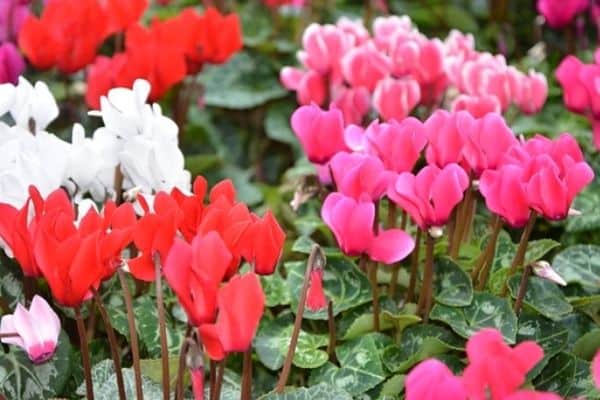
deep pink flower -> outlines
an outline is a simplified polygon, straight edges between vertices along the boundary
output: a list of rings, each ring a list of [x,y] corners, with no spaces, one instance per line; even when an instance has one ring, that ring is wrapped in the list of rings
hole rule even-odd
[[[502,400],[563,400],[560,396],[554,393],[548,392],[542,392],[530,390],[520,390],[502,398]]]
[[[571,23],[571,22],[576,15],[582,12],[587,8],[589,1],[587,0],[537,0],[537,11],[545,17],[547,24],[553,28],[561,28]]]
[[[467,111],[476,118],[482,117],[489,113],[501,113],[501,107],[498,100],[495,96],[487,95],[481,96],[461,94],[453,102],[451,108],[452,112]]]
[[[473,117],[467,112],[463,112],[451,113],[441,109],[434,112],[424,123],[424,127],[429,143],[426,152],[426,159],[429,164],[434,164],[441,167],[451,163],[461,163],[463,158],[463,148],[467,139],[465,128],[469,127],[474,121]]]
[[[359,201],[335,192],[327,196],[321,211],[322,218],[333,232],[340,248],[346,255],[355,256],[366,254],[372,259],[387,264],[392,264],[405,258],[414,249],[414,241],[407,233],[399,229],[381,230],[375,235],[373,228],[375,215],[375,205],[370,201]]]
[[[342,114],[340,110],[336,108],[332,108],[327,111],[321,109],[315,104],[299,107],[293,114],[291,118],[291,125],[294,132],[298,138],[309,160],[314,163],[319,164],[323,164],[329,161],[336,153],[347,149],[344,139],[344,123]]]
[[[431,227],[440,227],[446,224],[455,206],[463,199],[463,195],[469,184],[469,178],[465,171],[456,164],[448,164],[442,170],[434,165],[429,165],[423,168],[416,176],[411,173],[406,172],[399,175],[396,181],[391,184],[388,190],[388,197],[405,210],[422,229],[427,229]]]
[[[60,321],[57,315],[42,297],[34,295],[29,310],[18,303],[14,314],[7,314],[3,316],[0,322],[0,334],[17,333],[19,336],[11,337],[5,337],[0,340],[3,343],[16,345],[22,348],[27,352],[29,358],[33,363],[38,364],[45,362],[53,356],[55,352],[61,327]]]
[[[381,117],[386,120],[395,119],[399,121],[407,117],[418,104],[421,98],[421,93],[419,85],[414,79],[402,79],[400,80],[388,77],[378,82],[373,95],[373,105]]]
[[[587,68],[587,76],[592,75],[595,70],[600,70],[600,66],[583,64],[579,59],[574,56],[570,55],[564,58],[554,73],[563,90],[563,100],[567,108],[572,111],[578,113],[584,113],[591,108],[591,98],[595,90],[594,82],[585,81],[583,78],[583,71]]]
[[[422,122],[415,118],[409,117],[400,122],[393,120],[386,123],[381,123],[374,121],[365,129],[352,125],[347,127],[345,131],[346,144],[353,150],[364,152],[375,155],[383,162],[386,169],[399,173],[412,171],[427,143],[427,139]]]
[[[27,17],[31,14],[29,1],[23,0],[4,0],[0,2],[0,43],[9,42],[16,42],[22,25]]]
[[[297,99],[298,103],[302,105],[307,105],[314,102],[318,105],[323,105],[327,97],[327,93],[328,89],[325,81],[322,75],[313,70],[305,71],[291,67],[284,67],[280,73],[280,78],[282,85],[288,89],[296,91]]]
[[[370,110],[371,104],[371,96],[367,88],[363,87],[349,88],[345,86],[336,86],[333,88],[332,99],[333,97],[332,105],[340,109],[343,114],[345,123],[361,124],[364,118]]]
[[[480,179],[480,184],[479,189],[485,199],[486,205],[490,211],[500,216],[512,226],[516,228],[523,227],[529,219],[530,215],[530,210],[527,195],[527,182],[524,178],[524,172],[522,168],[516,165],[506,165],[497,170],[488,170],[484,171]]]
[[[359,47],[352,48],[342,59],[342,72],[345,79],[351,86],[356,87],[364,86],[371,92],[375,89],[378,82],[390,73],[390,65],[389,60],[385,55],[378,51],[373,42],[369,42]]]
[[[374,156],[368,154],[339,152],[331,159],[330,164],[334,182],[338,191],[345,195],[353,198],[359,200],[366,197],[373,201],[380,199],[385,193],[389,184],[395,175],[390,171],[385,170],[384,166],[380,159]]]
[[[406,379],[406,400],[466,400],[466,391],[460,378],[455,376],[443,362],[435,359],[429,359],[424,361],[411,370]]]
[[[534,342],[530,341],[523,342],[512,348],[505,343],[501,333],[497,330],[488,328],[478,332],[469,339],[466,346],[466,350],[469,362],[463,373],[463,381],[471,400],[503,400],[507,396],[513,393],[524,383],[527,373],[543,358],[543,349]]]
[[[298,54],[298,58],[308,69],[312,69],[321,74],[329,74],[331,82],[335,82],[341,79],[341,70],[340,64],[343,57],[354,44],[354,38],[347,34],[341,29],[333,25],[321,25],[314,23],[307,27],[303,34],[302,41],[303,48]]]
[[[595,386],[599,389],[600,389],[600,350],[599,350],[592,361],[591,368],[592,375]]]
[[[17,84],[18,78],[23,72],[25,69],[25,63],[17,48],[9,42],[0,45],[0,84],[7,83]]]
[[[530,71],[528,76],[518,72],[514,77],[516,85],[517,86],[512,89],[513,101],[521,110],[523,112],[527,114],[533,114],[539,112],[543,106],[547,98],[548,92],[548,86],[546,78],[544,74],[533,72],[535,71]]]

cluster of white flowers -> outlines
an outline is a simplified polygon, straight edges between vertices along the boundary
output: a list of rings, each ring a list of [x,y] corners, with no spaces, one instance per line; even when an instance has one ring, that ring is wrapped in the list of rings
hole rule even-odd
[[[58,105],[45,83],[39,81],[33,87],[25,78],[20,78],[17,86],[6,84],[0,85],[0,117],[5,116],[0,124],[0,201],[20,208],[27,199],[29,185],[35,185],[44,196],[61,186],[66,188],[78,202],[88,194],[97,202],[115,196],[115,185],[118,167],[123,178],[121,190],[135,189],[148,194],[177,187],[185,191],[189,190],[191,178],[190,173],[184,169],[184,158],[178,146],[178,127],[172,120],[162,115],[160,107],[156,104],[146,104],[150,89],[149,82],[137,79],[132,89],[124,88],[113,88],[106,97],[101,98],[101,111],[91,111],[90,115],[102,117],[104,126],[96,130],[90,138],[86,138],[84,128],[79,124],[75,124],[72,131],[72,142],[68,143],[44,129],[59,115]]]

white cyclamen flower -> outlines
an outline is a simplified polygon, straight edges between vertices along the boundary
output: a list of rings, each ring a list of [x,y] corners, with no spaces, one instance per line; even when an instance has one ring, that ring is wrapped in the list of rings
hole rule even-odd
[[[19,81],[17,87],[9,83],[0,85],[0,116],[9,112],[16,125],[29,130],[33,128],[34,132],[39,131],[43,131],[52,121],[58,117],[59,111],[57,104],[52,94],[45,83],[37,81],[33,87],[24,77],[19,77]]]

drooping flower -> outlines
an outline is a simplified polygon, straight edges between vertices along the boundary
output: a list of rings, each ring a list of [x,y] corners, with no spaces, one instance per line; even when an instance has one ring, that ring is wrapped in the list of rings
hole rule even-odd
[[[582,12],[588,7],[588,0],[537,0],[537,9],[539,13],[543,15],[548,25],[555,29],[563,27],[571,23],[571,22],[576,15]]]
[[[429,165],[420,170],[417,175],[407,172],[399,174],[396,180],[391,183],[388,189],[388,197],[407,212],[420,227],[425,230],[434,227],[441,227],[447,223],[454,208],[463,198],[464,193],[469,185],[469,179],[465,171],[459,166],[455,164],[448,164],[442,170],[434,165]]]
[[[321,210],[321,217],[333,232],[340,248],[346,255],[352,256],[369,255],[371,259],[384,263],[389,264],[402,260],[414,249],[414,241],[407,233],[399,229],[379,230],[376,234],[373,229],[375,214],[374,204],[368,198],[363,201],[358,201],[335,191],[326,197]]]
[[[311,271],[309,279],[310,279],[306,301],[306,307],[310,310],[314,312],[327,308],[327,299],[323,289],[323,268],[315,268],[314,265]]]
[[[410,79],[399,80],[389,77],[379,81],[374,91],[373,98],[373,105],[383,119],[386,120],[394,119],[400,121],[408,116],[413,109],[417,106],[421,98],[421,93],[419,85],[416,80]]]
[[[201,325],[199,329],[200,336],[209,357],[213,360],[222,360],[226,354],[234,352],[244,352],[249,349],[252,344],[259,322],[264,312],[265,298],[259,278],[256,274],[250,272],[243,275],[237,275],[218,290],[218,314],[215,323]]]
[[[288,89],[296,91],[297,100],[300,105],[308,105],[312,103],[322,106],[328,96],[327,95],[329,90],[323,77],[323,76],[315,71],[310,70],[305,72],[297,68],[289,67],[284,67],[280,73],[280,78],[282,85]]]
[[[530,217],[530,211],[529,202],[527,196],[527,183],[524,176],[524,171],[518,165],[506,165],[497,170],[488,170],[484,171],[480,179],[479,189],[485,199],[486,205],[490,211],[499,215],[513,227],[518,228],[523,227],[528,221]]]
[[[32,300],[28,310],[20,304],[17,304],[15,313],[2,316],[0,323],[0,334],[10,334],[15,333],[19,336],[9,337],[3,337],[0,341],[3,343],[16,345],[24,349],[31,361],[35,364],[41,364],[52,358],[56,350],[61,327],[60,321],[57,315],[42,297],[35,295]]]

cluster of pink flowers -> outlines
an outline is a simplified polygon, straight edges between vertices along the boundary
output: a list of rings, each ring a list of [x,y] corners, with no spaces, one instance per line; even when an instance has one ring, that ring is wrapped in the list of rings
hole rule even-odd
[[[407,116],[419,105],[435,108],[439,106],[445,96],[451,102],[451,109],[467,109],[479,117],[490,111],[505,111],[512,103],[525,113],[534,113],[540,110],[547,98],[547,84],[544,75],[531,71],[525,74],[508,65],[503,56],[477,52],[474,48],[474,38],[453,30],[444,43],[436,38],[431,39],[419,32],[408,17],[389,16],[374,19],[372,35],[361,23],[342,18],[334,25],[311,24],[303,34],[303,48],[297,54],[303,68],[285,67],[279,75],[284,86],[297,92],[298,102],[303,105],[314,103],[323,106],[333,104],[343,112],[345,121],[360,124],[373,108],[380,117],[386,120],[393,118],[400,120]],[[459,95],[451,100],[448,95],[457,91]]]
[[[593,138],[596,148],[600,149],[600,92],[598,94],[597,81],[600,76],[600,51],[596,50],[594,62],[589,64],[585,64],[574,55],[570,55],[564,58],[555,72],[556,77],[563,89],[563,100],[567,108],[571,111],[585,116],[591,121],[593,128]]]

